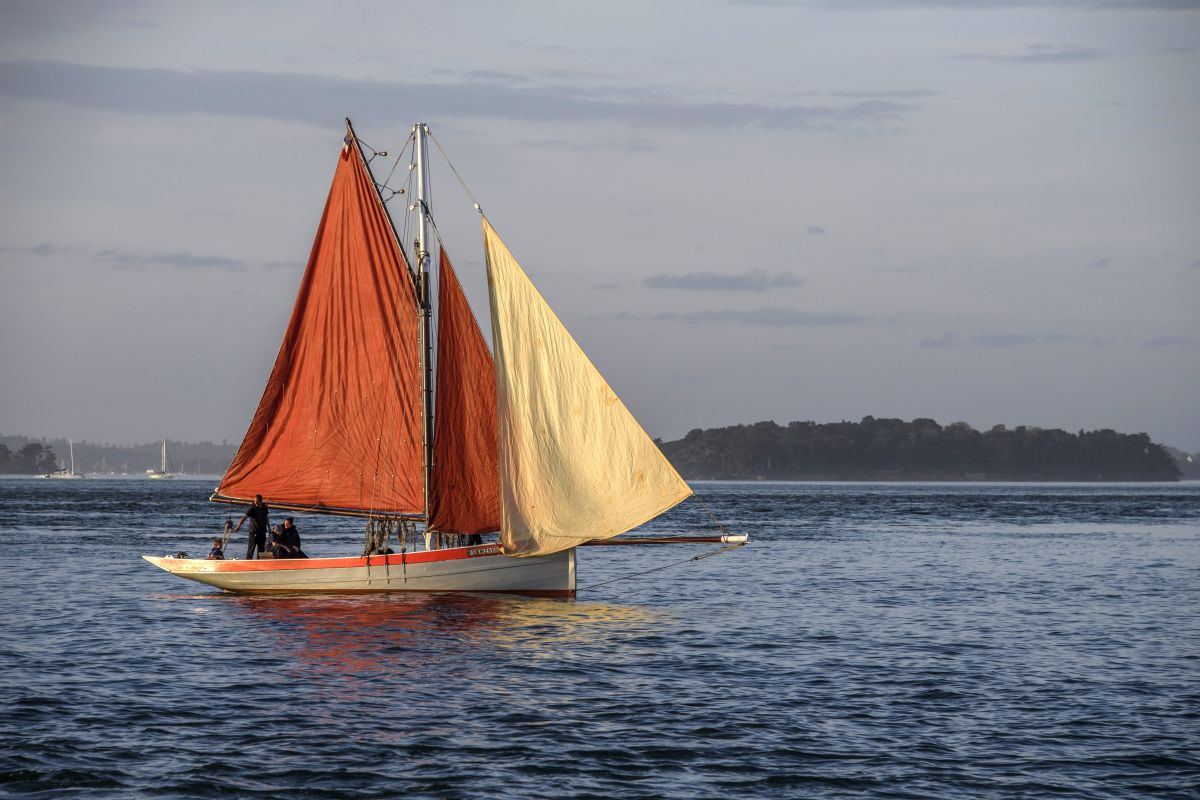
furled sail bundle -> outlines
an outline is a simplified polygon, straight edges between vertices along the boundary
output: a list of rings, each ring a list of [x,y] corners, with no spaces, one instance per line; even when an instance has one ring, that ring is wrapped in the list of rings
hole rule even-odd
[[[682,501],[693,492],[618,398],[539,293],[486,219],[483,223],[496,368],[501,498],[500,544],[506,555],[535,556],[568,549],[590,540],[611,538],[644,523]]]
[[[246,435],[214,498],[247,500],[261,493],[273,506],[322,509],[352,513],[424,514],[424,492],[420,397],[418,307],[409,270],[358,148],[347,136],[290,321],[264,393]]]
[[[444,248],[440,252],[438,295],[438,345],[433,466],[431,473],[429,527],[438,531],[473,534],[499,530],[500,525],[499,470],[495,377],[493,360]]]

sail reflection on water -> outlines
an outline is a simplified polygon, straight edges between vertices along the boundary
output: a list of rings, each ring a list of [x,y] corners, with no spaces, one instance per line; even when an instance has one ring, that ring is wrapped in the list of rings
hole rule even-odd
[[[443,672],[462,670],[464,680],[478,680],[478,665],[511,655],[526,661],[560,657],[573,649],[590,648],[614,636],[625,638],[647,632],[660,633],[667,615],[649,608],[590,602],[566,604],[553,600],[449,593],[445,594],[392,594],[341,596],[307,595],[269,598],[231,595],[196,595],[193,599],[232,603],[249,627],[263,626],[273,634],[267,639],[274,655],[294,662],[306,672],[329,673],[353,678],[355,690],[361,692],[363,681],[433,668]]]

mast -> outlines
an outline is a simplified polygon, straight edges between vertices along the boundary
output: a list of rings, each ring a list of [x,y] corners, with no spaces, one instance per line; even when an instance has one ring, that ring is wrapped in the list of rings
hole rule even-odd
[[[432,312],[429,285],[430,254],[428,247],[427,219],[429,214],[427,157],[426,148],[427,124],[418,123],[413,126],[417,197],[414,205],[417,212],[417,239],[415,243],[418,281],[418,298],[421,318],[420,337],[423,426],[424,475],[424,504],[427,527],[430,507],[430,486],[433,462],[432,346],[431,325]]]
[[[75,462],[73,450],[73,440],[69,440],[70,466],[70,470],[71,474],[75,474]]]

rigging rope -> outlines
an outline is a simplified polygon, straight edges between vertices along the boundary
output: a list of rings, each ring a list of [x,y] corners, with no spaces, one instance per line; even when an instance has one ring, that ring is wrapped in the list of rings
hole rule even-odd
[[[743,547],[746,543],[740,542],[695,556],[642,571],[624,575],[594,584],[578,587],[577,591],[589,590],[620,581],[649,574],[676,566],[712,557]]]
[[[382,189],[386,189],[392,194],[383,202],[387,202],[398,194],[406,194],[406,188],[402,188],[398,190],[392,189],[389,185],[392,178],[410,144],[414,143],[415,137],[411,132],[410,136],[402,146],[393,165],[387,177],[382,184],[376,184]]]
[[[233,502],[229,501],[227,509],[227,518],[224,524],[223,531],[223,535],[221,547],[222,552],[224,552],[233,533],[234,527],[232,520],[232,514]]]
[[[697,495],[693,494],[693,498],[698,502],[714,524],[724,535],[730,535],[731,533],[725,525],[717,518],[715,514],[705,502]]]
[[[432,140],[463,189],[469,196],[475,208],[482,213],[481,207],[477,199],[467,186],[465,182],[446,154],[440,143],[431,131],[427,130],[428,137]]]

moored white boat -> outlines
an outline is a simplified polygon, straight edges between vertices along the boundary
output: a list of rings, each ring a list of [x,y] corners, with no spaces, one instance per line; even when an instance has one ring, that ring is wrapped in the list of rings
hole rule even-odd
[[[163,480],[164,479],[173,479],[177,476],[169,471],[170,464],[169,460],[166,440],[163,440],[161,451],[161,462],[159,470],[150,469],[146,470],[146,474],[149,479]]]
[[[54,479],[82,479],[85,477],[83,473],[77,472],[75,462],[73,447],[73,440],[68,440],[70,453],[69,460],[69,467],[53,471],[39,477]]]

